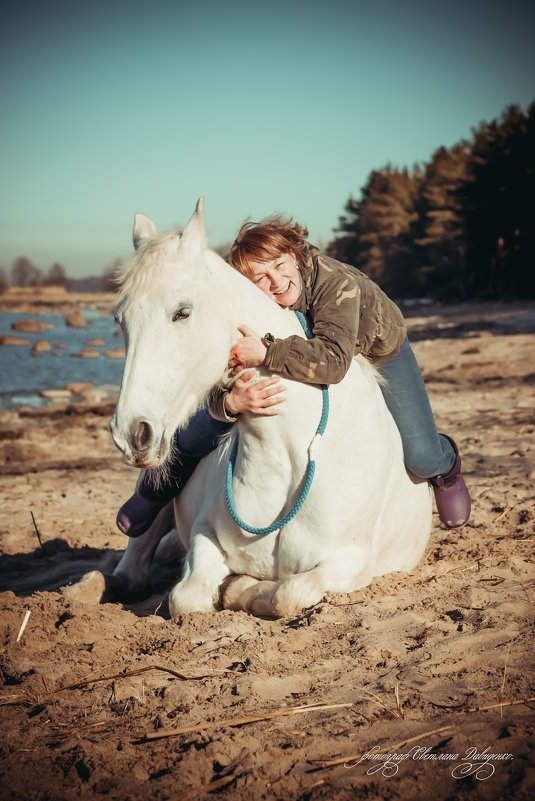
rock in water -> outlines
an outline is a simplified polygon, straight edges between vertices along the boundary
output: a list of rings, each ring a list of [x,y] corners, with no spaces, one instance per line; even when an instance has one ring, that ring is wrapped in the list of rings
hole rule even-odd
[[[83,328],[87,326],[87,322],[78,308],[73,311],[65,314],[65,324],[70,327]]]
[[[64,389],[52,389],[50,390],[41,390],[39,394],[42,397],[49,399],[67,399],[71,397],[71,391]]]
[[[99,351],[96,351],[83,349],[83,350],[72,354],[73,357],[82,358],[86,358],[91,359],[100,358],[101,354]]]
[[[106,350],[104,353],[105,357],[112,359],[124,359],[126,354],[125,353],[125,348],[119,347],[112,350]]]
[[[20,345],[31,345],[31,340],[25,338],[6,335],[8,336],[0,336],[0,345],[11,345],[15,346]]]
[[[40,340],[35,342],[31,350],[30,349],[30,354],[34,356],[44,352],[48,352],[52,350],[52,346],[48,342],[44,340]]]
[[[32,318],[17,320],[12,323],[11,328],[13,331],[24,332],[41,333],[45,330],[55,328],[54,324],[38,321]]]

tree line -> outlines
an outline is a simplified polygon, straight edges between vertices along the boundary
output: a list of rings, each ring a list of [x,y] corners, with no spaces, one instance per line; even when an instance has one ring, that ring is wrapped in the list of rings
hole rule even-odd
[[[9,275],[4,268],[0,268],[0,289],[5,289],[8,285],[26,287],[44,286],[48,285],[67,286],[68,280],[65,270],[59,263],[54,263],[45,274],[44,272],[25,256],[21,256],[13,261]]]
[[[31,260],[24,256],[20,256],[14,260],[8,273],[4,268],[0,267],[0,292],[4,290],[9,286],[22,287],[55,286],[61,286],[72,291],[86,292],[115,291],[117,287],[113,279],[114,272],[122,260],[118,259],[111,264],[104,268],[102,275],[83,278],[69,278],[63,266],[56,261],[46,272],[37,267]]]
[[[451,300],[535,297],[535,100],[524,113],[518,105],[508,106],[500,117],[473,130],[471,140],[462,141],[450,148],[438,147],[428,163],[398,170],[390,165],[371,172],[358,200],[349,197],[333,238],[326,248],[327,255],[357,266],[396,298],[423,297]],[[10,274],[0,267],[0,291],[10,284],[16,286],[58,285],[81,291],[114,290],[113,273],[119,260],[105,268],[102,276],[85,279],[68,279],[62,265],[55,262],[45,274],[26,257],[20,257],[12,263]],[[225,254],[229,249],[222,245],[217,251]]]
[[[451,300],[535,297],[535,105],[534,101],[524,113],[518,105],[508,106],[499,118],[474,129],[471,141],[462,141],[450,148],[440,147],[426,164],[400,169],[390,166],[371,172],[358,200],[349,197],[335,231],[337,235],[326,247],[328,255],[358,267],[396,298],[427,297]]]

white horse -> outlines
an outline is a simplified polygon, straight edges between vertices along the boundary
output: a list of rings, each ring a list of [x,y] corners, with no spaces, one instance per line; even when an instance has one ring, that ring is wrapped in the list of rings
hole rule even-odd
[[[225,498],[225,477],[231,446],[239,436],[233,483],[237,512],[250,526],[265,527],[286,515],[299,497],[322,407],[321,388],[281,378],[286,394],[277,416],[266,417],[244,414],[215,452],[204,458],[174,504],[176,530],[187,551],[182,577],[170,593],[170,615],[216,609],[217,605],[272,616],[292,615],[320,601],[326,592],[348,592],[367,585],[375,575],[414,569],[424,553],[431,526],[431,496],[427,482],[412,479],[405,470],[399,433],[385,405],[374,369],[359,355],[341,384],[330,386],[330,412],[326,430],[315,447],[316,472],[310,490],[298,514],[282,528],[263,535],[247,533],[230,515]],[[116,313],[125,335],[127,354],[119,401],[109,427],[126,463],[149,469],[163,464],[170,455],[174,432],[185,425],[213,388],[230,386],[227,363],[231,346],[239,337],[238,324],[280,337],[304,334],[295,314],[276,305],[254,285],[207,248],[202,198],[181,237],[176,232],[158,234],[150,218],[136,214],[133,239],[138,253],[122,271],[123,286]],[[149,531],[129,542],[112,580],[137,589],[148,578],[150,563],[170,518],[164,512]],[[257,380],[270,374],[263,368],[256,369]]]

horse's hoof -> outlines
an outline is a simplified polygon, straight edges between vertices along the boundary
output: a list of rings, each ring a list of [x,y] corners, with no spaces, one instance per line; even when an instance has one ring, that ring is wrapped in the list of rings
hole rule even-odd
[[[107,589],[106,580],[104,574],[99,571],[93,571],[86,574],[75,584],[65,587],[62,591],[65,598],[69,600],[74,600],[84,603],[97,604],[102,603],[105,599]]]
[[[220,600],[219,604],[222,609],[240,611],[245,609],[245,601],[242,597],[244,593],[252,587],[258,585],[258,579],[245,575],[233,575],[226,578],[220,587]]]
[[[273,597],[279,586],[277,582],[268,580],[262,581],[245,575],[231,576],[223,582],[220,593],[220,604],[222,608],[237,611],[245,611],[261,617],[277,617],[273,604]]]

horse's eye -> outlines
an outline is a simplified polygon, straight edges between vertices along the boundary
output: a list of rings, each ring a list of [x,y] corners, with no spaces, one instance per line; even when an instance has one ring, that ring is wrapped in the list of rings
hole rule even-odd
[[[172,321],[175,322],[186,319],[190,316],[192,310],[192,306],[184,305],[186,306],[179,307],[174,313],[172,317]]]

